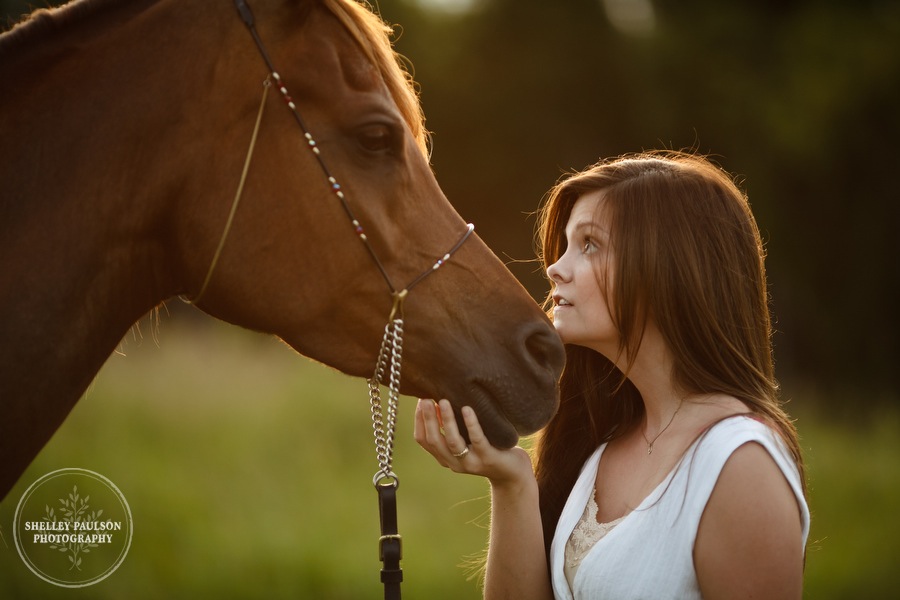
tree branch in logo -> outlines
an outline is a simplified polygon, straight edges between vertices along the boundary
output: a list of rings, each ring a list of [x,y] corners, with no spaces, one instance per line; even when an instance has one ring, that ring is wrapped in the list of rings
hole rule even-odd
[[[69,494],[67,499],[60,497],[59,501],[62,506],[59,510],[61,517],[61,521],[69,524],[67,530],[88,529],[80,524],[93,523],[104,513],[102,509],[88,513],[90,496],[81,498],[77,490],[77,485],[73,485],[73,492]],[[64,544],[50,544],[50,548],[68,554],[71,566],[68,570],[76,569],[81,572],[82,557],[79,555],[89,553],[91,548],[97,548],[99,544],[70,541]],[[45,512],[44,521],[57,524],[57,517],[53,508],[45,504]]]

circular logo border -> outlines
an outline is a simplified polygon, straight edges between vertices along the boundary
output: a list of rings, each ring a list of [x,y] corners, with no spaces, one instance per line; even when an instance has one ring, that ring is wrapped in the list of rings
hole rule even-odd
[[[96,584],[108,577],[122,564],[130,548],[133,534],[133,521],[130,507],[121,491],[115,485],[112,481],[96,472],[81,468],[64,468],[45,474],[30,485],[23,494],[17,506],[13,522],[13,537],[17,552],[24,563],[34,574],[43,580],[57,586],[69,588],[80,588]],[[126,543],[123,549],[112,566],[99,576],[85,582],[69,583],[53,577],[44,573],[28,559],[18,534],[18,527],[21,510],[23,506],[40,485],[50,480],[69,474],[75,474],[96,479],[108,487],[118,498],[124,510],[128,525],[128,535]]]

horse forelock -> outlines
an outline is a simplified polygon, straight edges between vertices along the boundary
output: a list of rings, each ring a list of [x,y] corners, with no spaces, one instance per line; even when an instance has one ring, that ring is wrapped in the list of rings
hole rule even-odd
[[[392,43],[393,29],[377,14],[356,0],[322,0],[325,7],[337,17],[372,62],[378,69],[402,115],[410,128],[423,155],[429,158],[428,134],[424,124],[425,120],[416,86],[406,60],[394,50]]]

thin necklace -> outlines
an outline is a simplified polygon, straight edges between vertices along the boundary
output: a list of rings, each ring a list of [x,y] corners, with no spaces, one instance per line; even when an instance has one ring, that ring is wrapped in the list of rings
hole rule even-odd
[[[645,440],[648,445],[648,455],[652,454],[653,446],[659,438],[671,425],[675,417],[679,411],[683,404],[684,399],[682,398],[667,425],[660,430],[658,434],[654,437],[652,441],[647,439],[646,434],[642,429],[641,433]]]

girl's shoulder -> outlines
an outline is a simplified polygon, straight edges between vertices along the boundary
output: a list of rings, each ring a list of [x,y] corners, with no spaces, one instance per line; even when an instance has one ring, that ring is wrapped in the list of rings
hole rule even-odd
[[[733,498],[746,498],[746,493],[755,490],[758,498],[766,490],[783,495],[783,499],[789,498],[794,505],[795,509],[799,507],[804,540],[808,533],[809,517],[801,475],[792,455],[774,425],[759,415],[749,413],[729,416],[713,423],[699,436],[689,451],[689,477],[701,487],[707,488],[702,493],[707,499],[716,489],[723,493],[730,489],[734,493]]]
[[[773,430],[761,419],[743,415],[722,421],[710,430],[709,441],[729,450],[702,512],[694,548],[695,567],[702,589],[726,592],[751,581],[757,596],[772,597],[775,589],[797,591],[802,581],[803,556],[809,528],[809,514],[796,469]],[[765,577],[753,579],[760,573],[766,573]]]
[[[790,453],[774,427],[763,417],[751,412],[744,412],[729,415],[713,420],[697,431],[697,435],[687,454],[698,456],[709,455],[716,455],[716,460],[726,461],[738,448],[748,443],[754,442],[762,446],[770,454],[777,455],[777,459],[785,459],[793,463]]]
[[[763,436],[767,438],[776,433],[768,421],[762,416],[745,409],[743,412],[735,412],[713,420],[700,432],[705,435],[720,437],[728,437],[739,433],[743,435],[752,437]]]

